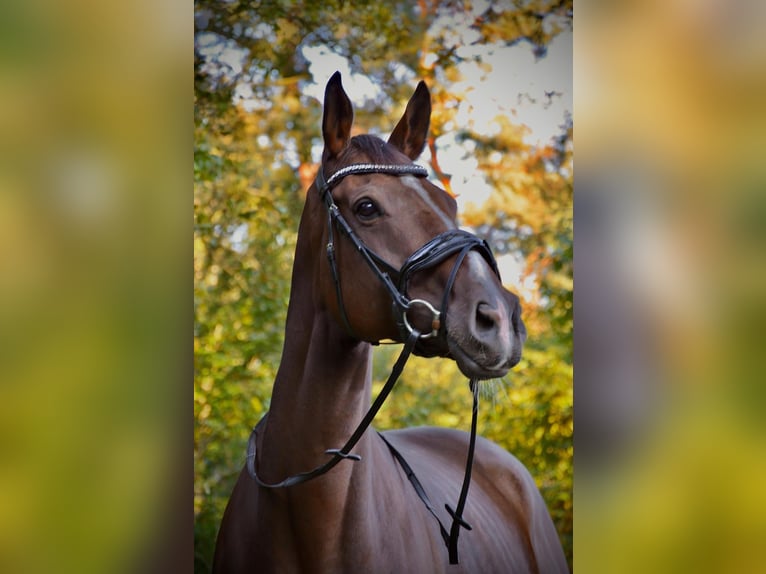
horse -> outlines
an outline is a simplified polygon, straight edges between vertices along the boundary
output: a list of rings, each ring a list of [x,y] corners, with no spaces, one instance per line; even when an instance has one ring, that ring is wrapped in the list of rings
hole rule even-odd
[[[568,572],[566,560],[550,515],[530,473],[515,457],[488,440],[471,434],[451,429],[423,427],[377,432],[368,426],[385,397],[378,396],[371,409],[372,345],[388,338],[405,344],[394,371],[400,371],[410,353],[451,358],[475,388],[476,381],[504,376],[519,361],[526,336],[518,297],[504,288],[488,245],[474,235],[457,228],[455,199],[428,179],[426,169],[413,163],[425,148],[431,115],[430,92],[421,80],[387,141],[365,133],[351,137],[354,111],[337,71],[326,85],[322,124],[324,148],[317,176],[307,193],[296,245],[283,353],[274,384],[270,408],[251,433],[246,464],[239,476],[224,513],[217,540],[213,572],[313,573]],[[460,490],[459,509],[430,502],[456,499]],[[386,394],[395,381],[398,372],[388,378]]]

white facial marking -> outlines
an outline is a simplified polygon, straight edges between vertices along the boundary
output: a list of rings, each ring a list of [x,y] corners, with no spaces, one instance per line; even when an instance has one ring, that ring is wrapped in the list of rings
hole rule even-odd
[[[452,219],[443,212],[432,200],[417,178],[410,175],[405,175],[400,178],[402,182],[409,188],[416,192],[420,198],[424,201],[429,208],[440,217],[448,229],[455,229],[456,226]]]

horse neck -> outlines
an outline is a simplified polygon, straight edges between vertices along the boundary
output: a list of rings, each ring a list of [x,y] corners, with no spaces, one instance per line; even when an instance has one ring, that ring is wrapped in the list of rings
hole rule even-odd
[[[319,257],[324,257],[324,249],[318,248],[322,239],[309,223],[313,217],[322,216],[320,206],[308,203],[301,221],[296,251],[282,358],[275,381],[259,464],[264,479],[277,481],[298,472],[310,470],[328,460],[327,449],[342,447],[369,407],[371,383],[371,349],[369,344],[352,340],[323,306],[319,305],[315,278]],[[333,483],[345,482],[340,477],[350,480],[352,461],[345,461],[333,469]],[[368,443],[366,434],[353,451],[363,456]]]

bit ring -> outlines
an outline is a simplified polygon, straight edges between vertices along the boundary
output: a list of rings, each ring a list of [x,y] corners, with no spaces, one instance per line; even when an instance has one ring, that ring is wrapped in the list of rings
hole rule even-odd
[[[419,304],[427,308],[428,311],[432,314],[431,331],[420,335],[419,339],[427,339],[437,336],[441,325],[440,317],[441,313],[431,305],[428,301],[421,299],[413,299],[408,302],[406,309],[402,315],[404,324],[410,334],[414,330],[407,318],[407,311],[415,304]]]

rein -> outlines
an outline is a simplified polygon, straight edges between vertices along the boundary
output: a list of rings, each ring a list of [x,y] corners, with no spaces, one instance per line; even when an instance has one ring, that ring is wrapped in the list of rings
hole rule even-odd
[[[499,270],[487,242],[466,231],[455,229],[441,233],[416,250],[398,270],[377,255],[363,243],[342,215],[330,192],[337,183],[348,175],[379,173],[396,176],[411,175],[427,178],[427,169],[415,164],[398,165],[354,164],[339,170],[326,180],[321,165],[316,180],[317,187],[328,212],[328,240],[326,251],[334,282],[342,320],[348,333],[356,338],[346,314],[335,255],[334,226],[350,241],[388,291],[392,300],[392,311],[404,345],[388,379],[364,417],[342,448],[324,451],[333,458],[311,470],[292,475],[277,483],[267,483],[260,479],[257,472],[257,426],[253,428],[248,442],[246,467],[249,474],[260,487],[272,489],[284,488],[303,483],[326,473],[343,460],[361,461],[361,456],[350,453],[373,420],[398,380],[408,360],[419,340],[446,334],[446,322],[448,298],[462,262],[471,250],[479,251],[499,278]],[[448,550],[450,564],[458,564],[457,542],[461,526],[471,531],[471,527],[462,517],[470,484],[475,446],[478,410],[478,382],[472,379],[469,386],[473,395],[472,421],[464,479],[456,508],[444,505],[453,520],[449,530],[443,525],[422,485],[405,459],[382,434],[378,433],[404,471],[416,492],[438,523],[442,537]],[[436,266],[455,253],[457,257],[445,286],[440,309],[422,299],[410,299],[406,293],[410,278],[416,272]],[[432,315],[431,332],[422,333],[411,325],[407,317],[407,311],[416,305],[424,306]]]
[[[345,445],[339,449],[329,449],[324,452],[334,458],[310,471],[293,475],[277,483],[266,483],[258,477],[256,468],[257,464],[256,452],[257,434],[257,426],[253,428],[248,442],[247,463],[247,471],[259,486],[272,489],[288,487],[303,483],[326,473],[342,460],[349,459],[356,461],[361,461],[361,456],[349,453],[362,436],[374,418],[397,381],[409,357],[420,334],[417,330],[413,330],[393,368],[391,374],[370,408]]]

